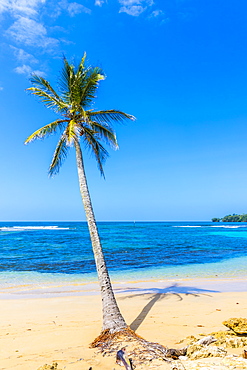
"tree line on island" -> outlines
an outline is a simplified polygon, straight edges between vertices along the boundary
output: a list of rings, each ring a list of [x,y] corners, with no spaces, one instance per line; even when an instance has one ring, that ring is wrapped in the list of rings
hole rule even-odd
[[[247,222],[247,214],[237,215],[239,214],[233,214],[231,215],[227,215],[222,218],[212,218],[212,222]]]

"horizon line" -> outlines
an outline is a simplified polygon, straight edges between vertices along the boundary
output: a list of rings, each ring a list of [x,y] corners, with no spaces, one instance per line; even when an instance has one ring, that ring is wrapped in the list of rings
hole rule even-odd
[[[139,222],[212,222],[212,220],[96,220],[96,224],[98,222],[134,222],[132,223]],[[0,222],[83,222],[87,223],[87,221],[85,220],[0,220]]]

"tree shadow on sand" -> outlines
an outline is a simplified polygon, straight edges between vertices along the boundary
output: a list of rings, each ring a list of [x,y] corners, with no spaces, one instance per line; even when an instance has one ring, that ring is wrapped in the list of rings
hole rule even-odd
[[[183,295],[190,295],[197,297],[201,295],[205,295],[210,297],[210,293],[214,293],[218,291],[209,290],[186,286],[181,286],[178,284],[174,284],[170,286],[162,288],[138,288],[128,287],[120,289],[114,289],[115,293],[132,293],[123,297],[119,297],[118,300],[135,297],[144,297],[149,301],[129,327],[126,328],[119,332],[111,333],[108,331],[103,331],[99,337],[97,337],[91,345],[91,347],[100,349],[104,355],[115,353],[124,347],[128,346],[128,355],[135,360],[135,365],[150,364],[150,361],[157,359],[171,362],[169,358],[176,359],[180,356],[185,354],[186,348],[178,349],[170,349],[158,343],[151,342],[146,340],[137,334],[136,331],[145,319],[155,303],[162,299],[167,298],[170,296],[175,296],[179,301],[183,301]]]
[[[170,296],[175,296],[179,301],[183,300],[182,294],[187,296],[191,295],[195,297],[199,297],[201,295],[206,295],[210,297],[210,293],[216,293],[220,291],[202,289],[195,287],[185,286],[181,286],[178,284],[174,284],[170,286],[163,288],[149,288],[145,289],[141,288],[127,288],[123,290],[121,288],[121,293],[126,293],[141,292],[137,294],[133,294],[123,297],[119,297],[120,300],[123,299],[139,297],[145,297],[149,301],[144,307],[137,317],[133,321],[130,325],[130,328],[134,331],[136,331],[145,319],[156,302],[157,302],[163,299],[167,299]]]

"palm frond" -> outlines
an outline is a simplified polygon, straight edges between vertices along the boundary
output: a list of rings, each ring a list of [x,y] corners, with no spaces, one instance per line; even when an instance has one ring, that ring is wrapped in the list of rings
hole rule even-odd
[[[44,126],[36,131],[28,137],[24,143],[25,144],[27,144],[36,139],[41,139],[45,137],[45,136],[49,136],[51,134],[56,133],[56,132],[58,128],[60,129],[64,128],[64,123],[68,121],[64,120],[57,120],[45,126]]]
[[[67,108],[67,104],[63,101],[49,83],[49,82],[40,76],[33,74],[31,80],[31,81],[34,86],[27,89],[29,91],[34,95],[38,96],[45,105],[49,108],[51,108],[58,112],[62,111]]]
[[[88,111],[87,114],[92,119],[102,123],[102,122],[110,124],[114,122],[120,123],[128,119],[132,120],[133,121],[137,119],[132,115],[130,115],[121,111],[117,110],[106,110],[104,111]]]
[[[77,69],[77,73],[76,73],[78,76],[82,74],[84,71],[86,67],[85,66],[86,56],[86,52],[85,52],[82,58],[81,59],[81,60]]]
[[[69,146],[68,148],[66,136],[65,131],[58,143],[53,156],[51,164],[49,168],[49,176],[53,176],[57,174],[64,160],[66,159],[68,152]]]
[[[86,54],[84,54],[77,68],[73,64],[69,64],[66,58],[64,58],[64,65],[62,70],[61,77],[59,82],[60,86],[63,96],[67,103],[71,105],[71,110],[78,110],[81,104],[81,97],[86,85],[88,81],[87,75],[91,68],[91,67],[86,68],[85,65]]]
[[[71,104],[72,100],[71,93],[73,86],[75,78],[74,65],[68,63],[67,59],[65,57],[63,61],[64,62],[63,69],[62,67],[61,75],[59,81],[59,85],[62,92],[63,99],[65,100],[67,104]]]
[[[30,80],[32,84],[38,88],[42,89],[43,90],[45,89],[46,91],[51,93],[55,98],[59,100],[60,98],[58,94],[56,92],[52,87],[48,81],[41,76],[35,75],[37,74],[32,74],[32,76]]]
[[[105,143],[109,145],[114,149],[118,149],[118,145],[116,136],[115,132],[110,126],[96,122],[97,121],[88,121],[88,124],[95,133],[98,136],[105,141]]]
[[[88,128],[84,128],[84,132],[83,139],[84,137],[84,142],[87,148],[92,151],[96,158],[97,164],[101,174],[105,179],[103,165],[105,161],[109,155],[107,151],[99,141],[96,136],[94,131]]]
[[[100,68],[96,67],[89,67],[85,72],[83,77],[81,80],[80,88],[81,92],[80,97],[80,104],[83,108],[84,107],[90,106],[92,102],[95,98],[95,93],[98,87],[99,83],[100,80],[104,80],[105,78],[103,72]]]

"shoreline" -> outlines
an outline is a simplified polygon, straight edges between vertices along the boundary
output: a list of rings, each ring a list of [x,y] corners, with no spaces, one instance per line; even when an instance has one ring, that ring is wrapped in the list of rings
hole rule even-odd
[[[141,269],[137,268],[118,270],[118,271],[109,269],[111,281],[115,284],[119,284],[123,282],[127,283],[146,281],[184,281],[188,280],[195,281],[203,280],[207,281],[214,280],[247,280],[247,274],[246,270],[247,260],[247,256],[242,257],[236,257],[217,262],[205,263],[197,263],[191,264],[160,267],[153,267]],[[93,267],[93,272],[80,274],[76,273],[43,272],[31,271],[0,271],[0,292],[9,288],[12,289],[23,286],[27,286],[40,287],[54,285],[61,286],[84,285],[97,284],[97,274]]]
[[[247,277],[233,278],[227,278],[215,277],[213,278],[188,278],[166,279],[151,279],[118,281],[112,280],[112,284],[115,294],[131,294],[135,293],[142,294],[164,294],[168,293],[181,294],[189,294],[226,293],[247,292]],[[80,281],[76,282],[61,281],[49,282],[41,280],[39,283],[30,281],[24,283],[11,285],[0,288],[0,300],[23,299],[31,299],[48,298],[80,296],[95,296],[100,295],[99,285],[97,281],[91,282]]]

